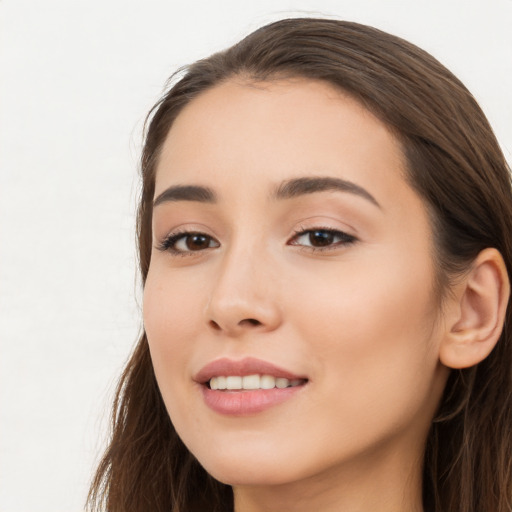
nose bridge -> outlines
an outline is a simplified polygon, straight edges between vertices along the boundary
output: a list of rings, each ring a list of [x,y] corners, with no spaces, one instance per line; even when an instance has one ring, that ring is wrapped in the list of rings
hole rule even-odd
[[[234,334],[240,333],[248,329],[270,330],[275,328],[280,322],[279,305],[277,299],[278,292],[272,282],[274,271],[270,255],[267,249],[265,241],[253,234],[252,236],[242,235],[234,237],[232,243],[227,246],[219,263],[218,270],[211,292],[207,310],[208,321],[218,329]]]

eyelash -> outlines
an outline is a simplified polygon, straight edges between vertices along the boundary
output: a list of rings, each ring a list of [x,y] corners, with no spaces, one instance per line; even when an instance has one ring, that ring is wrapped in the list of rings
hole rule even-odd
[[[203,251],[213,247],[208,247],[205,249],[201,249],[196,251],[192,250],[184,250],[176,249],[176,244],[182,239],[186,241],[187,237],[198,236],[206,237],[209,241],[209,245],[214,240],[218,247],[218,242],[212,237],[204,233],[196,231],[188,231],[184,230],[172,233],[165,238],[158,246],[158,250],[170,252],[174,256],[189,256]]]
[[[357,238],[342,231],[330,228],[317,227],[308,229],[302,228],[296,230],[287,245],[301,246],[302,250],[307,250],[313,252],[320,252],[334,250],[342,246],[347,246],[353,244],[358,241]],[[212,237],[204,233],[193,231],[180,231],[169,234],[157,247],[159,250],[169,252],[174,256],[190,256],[208,249],[218,247],[220,244]],[[325,246],[316,247],[312,245],[305,245],[296,243],[296,240],[303,236],[308,235],[310,236],[314,233],[321,233],[325,235],[340,239],[339,241]],[[195,250],[186,250],[176,249],[176,244],[181,240],[185,240],[193,236],[198,236],[205,237],[210,242],[207,248]],[[212,242],[216,244],[215,246],[209,246]]]
[[[312,228],[300,228],[296,230],[291,240],[291,241],[299,239],[301,237],[309,234],[309,241],[311,241],[311,234],[318,233],[326,234],[335,238],[339,238],[341,240],[322,247],[309,246],[301,245],[301,248],[304,250],[308,250],[312,252],[320,252],[334,250],[338,249],[341,246],[348,246],[353,244],[358,241],[356,237],[340,230],[324,227],[316,227]],[[300,245],[296,243],[289,242],[289,245]]]

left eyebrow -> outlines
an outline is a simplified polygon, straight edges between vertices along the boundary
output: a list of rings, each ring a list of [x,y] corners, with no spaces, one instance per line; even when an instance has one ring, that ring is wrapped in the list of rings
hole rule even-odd
[[[302,195],[326,191],[341,191],[357,195],[369,201],[380,209],[381,207],[377,200],[364,188],[352,182],[340,178],[330,177],[302,177],[288,180],[280,184],[273,194],[273,199],[291,199]]]

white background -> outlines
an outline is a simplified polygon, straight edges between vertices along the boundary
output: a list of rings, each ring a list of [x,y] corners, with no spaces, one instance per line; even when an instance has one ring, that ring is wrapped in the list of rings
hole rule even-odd
[[[89,479],[103,443],[109,401],[116,379],[138,335],[140,320],[140,293],[135,275],[134,212],[138,189],[137,165],[143,116],[160,94],[166,78],[178,67],[226,47],[260,25],[288,15],[328,15],[373,25],[401,36],[430,51],[461,78],[477,98],[492,123],[510,163],[512,149],[512,0],[258,0],[195,1],[149,0],[0,0],[0,481],[0,512],[81,512]]]

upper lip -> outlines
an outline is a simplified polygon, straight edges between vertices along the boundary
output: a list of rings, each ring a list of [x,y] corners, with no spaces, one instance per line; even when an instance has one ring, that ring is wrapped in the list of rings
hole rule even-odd
[[[262,375],[270,375],[279,378],[285,378],[289,380],[306,379],[306,377],[301,375],[297,375],[285,369],[279,367],[270,362],[251,357],[248,357],[241,360],[232,360],[228,358],[221,358],[213,361],[204,366],[195,376],[194,380],[199,383],[203,384],[209,381],[212,377],[221,376],[245,376],[257,374]]]

